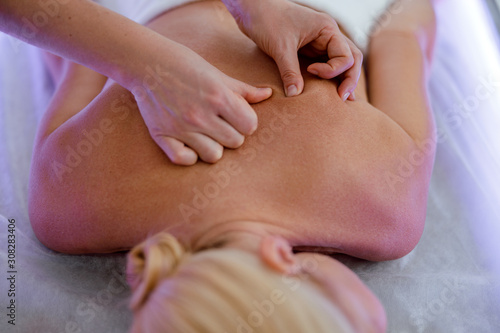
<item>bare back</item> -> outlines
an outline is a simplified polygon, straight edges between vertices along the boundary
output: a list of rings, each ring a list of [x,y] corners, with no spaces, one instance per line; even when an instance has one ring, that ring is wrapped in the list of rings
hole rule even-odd
[[[230,76],[256,86],[271,86],[274,92],[272,99],[253,106],[259,117],[259,128],[238,150],[226,150],[221,161],[213,165],[200,162],[190,167],[174,166],[151,139],[131,94],[117,84],[110,85],[83,110],[53,131],[49,130],[52,119],[56,118],[57,111],[48,112],[40,130],[33,163],[30,199],[31,220],[59,230],[70,243],[83,235],[92,240],[85,247],[101,246],[101,252],[123,250],[133,246],[153,232],[166,229],[179,236],[202,229],[205,221],[261,221],[290,230],[289,240],[293,246],[319,246],[363,258],[376,260],[390,258],[395,237],[404,238],[406,234],[422,228],[425,215],[427,183],[419,184],[422,174],[418,170],[402,182],[391,183],[390,176],[396,174],[402,162],[417,145],[396,122],[361,98],[354,102],[342,102],[336,91],[336,82],[315,78],[303,71],[306,89],[302,95],[292,98],[284,98],[279,73],[273,61],[260,51],[253,42],[241,33],[232,19],[219,3],[202,2],[172,10],[155,19],[149,26],[165,36],[189,47]],[[152,68],[150,81],[166,79],[160,69]],[[364,87],[360,86],[356,95],[363,96]]]

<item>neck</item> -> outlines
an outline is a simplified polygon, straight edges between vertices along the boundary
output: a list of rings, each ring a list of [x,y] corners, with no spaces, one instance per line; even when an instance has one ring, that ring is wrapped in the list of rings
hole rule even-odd
[[[281,236],[283,238],[289,241],[298,237],[292,233],[292,232],[280,226],[260,221],[227,221],[223,222],[208,223],[205,227],[201,227],[198,225],[195,232],[185,233],[186,237],[181,237],[181,239],[186,246],[194,250],[213,245],[226,240],[234,235],[242,233],[260,238],[269,235]]]

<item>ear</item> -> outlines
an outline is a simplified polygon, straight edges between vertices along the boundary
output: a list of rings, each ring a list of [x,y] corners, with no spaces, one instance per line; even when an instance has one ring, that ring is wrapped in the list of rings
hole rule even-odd
[[[276,236],[265,236],[262,240],[260,246],[260,255],[263,261],[271,268],[275,270],[280,273],[293,273],[297,266],[297,262],[291,248],[290,244],[284,239],[280,237]]]

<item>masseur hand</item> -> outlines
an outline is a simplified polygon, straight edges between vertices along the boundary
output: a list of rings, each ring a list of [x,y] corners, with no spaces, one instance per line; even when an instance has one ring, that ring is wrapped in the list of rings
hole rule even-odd
[[[155,52],[156,56],[148,62],[162,64],[154,68],[155,74],[149,73],[136,74],[132,79],[132,83],[135,77],[143,78],[148,77],[148,81],[136,81],[129,85],[136,98],[140,111],[152,137],[174,163],[184,165],[194,164],[199,157],[206,162],[214,163],[222,157],[223,147],[237,148],[243,144],[245,135],[251,135],[257,128],[257,115],[248,103],[258,103],[270,97],[272,93],[271,88],[257,88],[229,77],[208,63],[203,58],[184,46],[172,44],[165,52]],[[146,83],[148,89],[143,89]]]
[[[153,139],[175,164],[193,165],[199,157],[206,162],[215,162],[222,157],[223,146],[235,148],[243,143],[245,135],[251,134],[257,128],[257,116],[248,103],[257,103],[270,97],[272,89],[258,89],[226,76],[191,50],[162,36],[155,32],[120,15],[90,1],[52,0],[0,0],[0,30],[29,43],[86,66],[112,79],[133,93],[146,124]]]
[[[325,79],[331,79],[343,73],[343,80],[338,89],[338,93],[343,100],[349,99],[354,100],[353,92],[359,80],[363,58],[361,51],[347,38],[343,35],[335,21],[330,16],[291,2],[287,0],[223,0],[227,8],[235,18],[241,30],[248,36],[265,52],[274,59],[280,71],[287,96],[294,96],[302,92],[304,84],[299,65],[297,52],[299,51],[308,56],[328,55],[329,60],[325,63],[315,63],[309,66],[307,71]]]

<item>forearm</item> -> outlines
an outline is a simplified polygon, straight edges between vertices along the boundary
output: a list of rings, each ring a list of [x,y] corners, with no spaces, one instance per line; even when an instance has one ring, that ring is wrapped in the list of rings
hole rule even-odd
[[[221,0],[240,26],[244,21],[252,20],[254,18],[259,16],[259,11],[265,10],[270,8],[272,3],[281,2],[285,0]]]
[[[45,1],[23,0],[1,0],[0,5],[0,29],[5,32],[24,41],[47,50],[93,69],[113,79],[128,88],[135,84],[135,77],[144,72],[144,68],[151,62],[150,55],[154,53],[153,47],[161,44],[163,51],[171,45],[175,48],[175,43],[171,42],[147,28],[88,0],[59,0]]]

